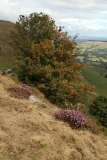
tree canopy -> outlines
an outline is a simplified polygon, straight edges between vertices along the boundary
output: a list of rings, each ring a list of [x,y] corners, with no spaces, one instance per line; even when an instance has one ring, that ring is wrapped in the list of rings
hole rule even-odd
[[[17,50],[17,54],[15,55],[16,59],[15,65],[17,69],[17,73],[20,80],[27,83],[36,85],[53,103],[62,104],[62,106],[69,106],[70,103],[74,103],[80,102],[84,103],[88,101],[91,97],[91,92],[93,92],[94,88],[85,83],[81,73],[82,69],[85,67],[84,64],[77,63],[76,58],[80,53],[79,52],[77,43],[69,37],[67,32],[62,31],[63,27],[59,26],[58,28],[55,24],[55,22],[49,15],[41,13],[33,13],[28,16],[22,16],[24,15],[19,16],[19,20],[16,23],[16,32],[12,32],[12,36],[15,43],[15,46]]]

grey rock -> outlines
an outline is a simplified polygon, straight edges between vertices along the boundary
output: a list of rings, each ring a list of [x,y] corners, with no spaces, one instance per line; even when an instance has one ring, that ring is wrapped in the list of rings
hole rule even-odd
[[[13,71],[12,73],[8,73],[8,75],[13,76],[14,76],[14,75]]]
[[[0,70],[0,73],[3,74],[6,72],[4,70]]]
[[[29,102],[34,103],[38,102],[38,103],[42,104],[46,104],[43,102],[37,97],[33,95],[30,95],[29,98]]]
[[[12,70],[10,69],[8,69],[4,72],[7,74],[13,73],[12,72]]]
[[[0,70],[0,74],[4,75],[8,75],[13,76],[14,75],[11,69],[6,69],[8,70]]]

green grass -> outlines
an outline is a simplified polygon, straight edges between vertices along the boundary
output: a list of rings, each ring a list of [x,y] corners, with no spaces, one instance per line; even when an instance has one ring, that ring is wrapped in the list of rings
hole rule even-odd
[[[83,70],[83,75],[86,80],[87,80],[89,84],[96,86],[96,93],[99,95],[103,95],[101,94],[106,95],[107,95],[107,78],[104,78],[104,77],[100,75],[100,73],[96,71],[92,68],[91,67],[87,67],[87,68],[84,72]]]
[[[10,68],[5,64],[4,63],[4,62],[0,60],[0,70],[4,70]]]
[[[7,21],[0,20],[0,69],[8,66],[10,68],[9,66],[13,63],[10,62],[13,62],[13,56],[15,52],[14,47],[13,49],[13,45],[10,44],[13,42],[12,38],[10,34],[10,30],[13,31],[15,31],[15,24],[11,22]]]
[[[93,93],[93,98],[97,97],[96,96],[103,95],[107,95],[107,78],[105,78],[100,74],[105,72],[105,71],[104,69],[98,68],[97,69],[93,67],[87,66],[87,68],[84,72],[83,70],[83,75],[86,80],[87,80],[89,84],[96,86],[96,94],[94,95]],[[98,124],[101,130],[106,137],[107,135],[107,128],[103,126],[101,126],[98,122],[97,118],[94,118],[96,117],[90,115],[89,110],[89,106],[88,104],[85,110],[85,114],[86,113],[88,117],[90,117],[93,121],[94,122]]]
[[[99,50],[96,52],[99,53],[102,52],[102,54],[106,54],[107,52],[106,51],[107,51],[107,45],[106,45],[107,43],[104,42],[104,43],[102,42],[101,44],[100,42],[93,42],[93,41],[92,42],[84,42],[80,44],[79,45],[82,54],[85,51],[87,52],[87,51],[90,51],[90,53],[95,51],[95,50]],[[103,51],[100,51],[100,49],[103,49]],[[87,50],[87,51],[86,50]]]

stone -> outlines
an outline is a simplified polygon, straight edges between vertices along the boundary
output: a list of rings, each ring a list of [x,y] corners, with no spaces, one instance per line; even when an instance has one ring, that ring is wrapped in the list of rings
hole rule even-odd
[[[40,100],[40,99],[33,95],[30,95],[29,98],[29,102],[33,103],[37,103],[35,102],[42,104],[46,104]]]
[[[0,70],[0,74],[4,75],[8,75],[13,76],[14,75],[11,69],[6,69],[8,70]]]
[[[4,70],[0,70],[0,74],[5,74],[5,71]]]
[[[12,73],[12,70],[10,69],[8,69],[4,72],[7,74]]]

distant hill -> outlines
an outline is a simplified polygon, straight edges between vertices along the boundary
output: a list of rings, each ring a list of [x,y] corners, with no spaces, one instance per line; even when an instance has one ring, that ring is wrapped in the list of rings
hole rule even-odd
[[[11,22],[7,21],[0,20],[0,69],[5,68],[7,68],[11,66],[13,58],[13,53],[14,55],[15,51],[12,46],[11,43],[12,43],[12,39],[10,34],[10,30],[15,30],[15,24]]]
[[[89,41],[104,42],[107,42],[107,38],[103,37],[98,37],[84,36],[79,36],[74,40],[78,43],[81,43]]]

